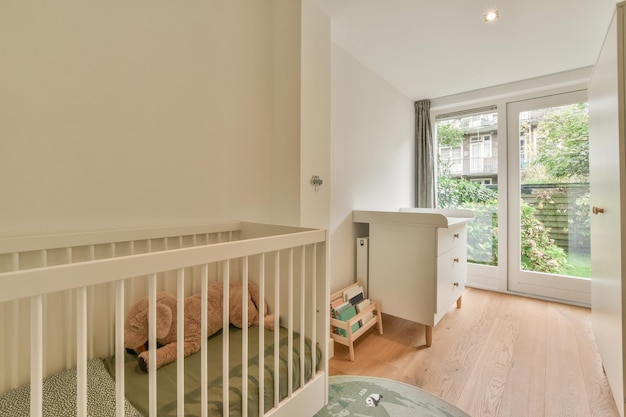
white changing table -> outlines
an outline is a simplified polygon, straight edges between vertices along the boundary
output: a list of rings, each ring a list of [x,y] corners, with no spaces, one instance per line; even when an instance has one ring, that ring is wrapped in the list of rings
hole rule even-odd
[[[396,211],[375,211],[363,210],[353,211],[353,223],[369,223],[369,297],[378,300],[384,313],[426,325],[426,346],[432,346],[432,329],[455,303],[461,308],[462,294],[466,284],[467,242],[467,222],[474,218],[473,212],[465,210],[407,209]]]

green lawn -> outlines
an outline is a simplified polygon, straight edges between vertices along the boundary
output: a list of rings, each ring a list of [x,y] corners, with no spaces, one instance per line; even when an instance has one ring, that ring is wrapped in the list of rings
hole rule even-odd
[[[583,254],[571,253],[567,255],[570,266],[564,268],[561,273],[565,275],[584,278],[591,278],[591,262],[589,254]]]

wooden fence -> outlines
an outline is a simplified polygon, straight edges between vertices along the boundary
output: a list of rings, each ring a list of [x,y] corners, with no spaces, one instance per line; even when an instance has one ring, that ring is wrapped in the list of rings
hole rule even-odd
[[[558,246],[569,252],[576,252],[589,253],[590,244],[589,213],[589,184],[524,184],[521,188],[521,196],[523,201],[536,209],[535,217],[550,229],[550,236]]]

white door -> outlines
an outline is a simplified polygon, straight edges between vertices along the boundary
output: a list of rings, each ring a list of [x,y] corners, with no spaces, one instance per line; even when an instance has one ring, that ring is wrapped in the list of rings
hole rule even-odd
[[[508,286],[511,291],[558,299],[590,306],[591,281],[588,202],[589,198],[588,167],[585,150],[578,151],[577,146],[588,147],[586,132],[579,132],[587,127],[586,90],[511,103],[507,105],[508,145]]]
[[[614,19],[611,25],[600,56],[589,85],[590,164],[590,178],[592,187],[591,202],[596,214],[592,214],[592,321],[596,342],[612,392],[621,415],[624,415],[624,383],[623,284],[622,280],[623,239],[622,222],[624,206],[620,201],[624,193],[623,188],[625,183],[623,113],[623,100],[619,98],[617,42],[618,27],[623,27],[623,22],[620,18],[620,26]],[[618,7],[618,13],[623,16],[622,7]]]

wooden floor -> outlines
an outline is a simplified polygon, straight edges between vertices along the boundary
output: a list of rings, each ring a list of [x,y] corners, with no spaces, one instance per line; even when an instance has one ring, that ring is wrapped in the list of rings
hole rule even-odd
[[[619,415],[602,368],[591,328],[591,318],[589,309],[515,296],[467,288],[463,298],[462,309],[453,308],[433,330],[433,345],[429,348],[425,347],[424,326],[383,314],[384,335],[379,335],[376,328],[372,328],[355,343],[355,361],[350,363],[347,347],[336,343],[334,356],[330,361],[330,375],[364,375],[390,378],[420,387],[450,402],[474,417],[519,417],[590,416],[615,417]]]

